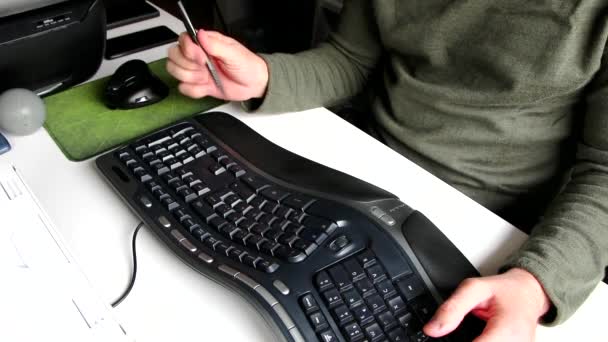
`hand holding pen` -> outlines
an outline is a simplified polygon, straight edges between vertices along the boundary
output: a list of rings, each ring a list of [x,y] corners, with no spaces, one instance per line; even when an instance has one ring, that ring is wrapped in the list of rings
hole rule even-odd
[[[180,92],[189,97],[196,98],[211,96],[232,101],[242,101],[254,98],[259,98],[264,96],[268,82],[268,69],[265,61],[259,56],[249,50],[237,41],[218,32],[199,30],[196,34],[196,44],[187,33],[181,33],[178,45],[170,48],[167,65],[168,72],[180,81],[179,88]],[[210,70],[215,69],[215,78]],[[210,68],[208,61],[212,62]]]

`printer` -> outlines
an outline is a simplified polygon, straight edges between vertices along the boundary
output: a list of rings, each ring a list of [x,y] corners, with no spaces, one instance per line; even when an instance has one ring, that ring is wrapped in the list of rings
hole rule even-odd
[[[87,80],[96,72],[101,64],[104,53],[106,37],[106,16],[102,0],[0,0],[0,93],[11,88],[24,88],[32,90],[42,96],[51,94]]]

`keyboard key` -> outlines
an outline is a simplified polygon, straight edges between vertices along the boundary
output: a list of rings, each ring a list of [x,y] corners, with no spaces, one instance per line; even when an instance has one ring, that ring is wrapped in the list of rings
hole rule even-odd
[[[283,218],[287,218],[287,216],[293,209],[290,208],[282,205],[279,205],[275,212],[274,211],[275,216]]]
[[[256,268],[261,270],[267,273],[272,273],[276,271],[279,267],[279,265],[273,262],[268,261],[263,259],[262,259],[257,261]]]
[[[208,195],[205,199],[209,205],[210,205],[214,208],[221,204],[222,204],[222,202],[221,198],[220,198],[214,194],[210,195]]]
[[[357,258],[361,264],[364,268],[370,267],[370,266],[375,264],[376,262],[376,257],[371,251],[367,250],[366,251],[357,256]]]
[[[229,238],[231,238],[232,234],[238,229],[237,227],[229,223],[221,226],[218,230],[218,232],[225,236]]]
[[[362,340],[364,336],[362,331],[360,327],[357,323],[352,323],[345,326],[344,329],[345,334],[348,341],[358,341]]]
[[[370,325],[365,328],[365,333],[371,341],[371,342],[375,342],[380,340],[385,337],[380,327],[377,323],[375,323]]]
[[[389,308],[393,314],[397,315],[405,311],[406,310],[406,306],[402,298],[398,296],[396,297],[388,300],[388,304]]]
[[[232,247],[229,244],[222,241],[221,241],[214,246],[216,252],[223,255],[227,255],[228,249]]]
[[[234,210],[240,213],[242,213],[246,210],[245,209],[249,207],[244,201],[241,200],[232,206]]]
[[[263,236],[266,231],[270,230],[270,228],[264,225],[263,225],[255,223],[250,227],[250,231],[251,233]]]
[[[287,223],[283,228],[284,231],[291,234],[298,235],[303,231],[304,227],[298,224],[292,223]],[[314,242],[307,241],[308,243],[313,244]]]
[[[309,293],[309,294],[304,295],[300,300],[303,308],[304,308],[305,312],[309,313],[315,311],[319,309],[319,307],[313,295]]]
[[[182,189],[178,191],[178,195],[179,195],[183,198],[186,203],[188,203],[194,200],[198,197],[193,191],[187,188],[186,189]]]
[[[246,202],[248,203],[255,197],[255,193],[242,183],[240,182],[235,182],[230,185],[230,189],[234,191],[238,196]]]
[[[193,229],[191,233],[192,235],[200,241],[202,242],[206,237],[210,235],[210,233],[203,229],[199,227],[200,228]]]
[[[244,239],[245,244],[246,246],[255,250],[259,250],[259,246],[264,242],[266,241],[266,239],[258,235],[253,234],[249,234],[246,239]]]
[[[332,310],[335,318],[338,322],[341,325],[345,325],[343,324],[347,323],[353,319],[351,312],[348,309],[345,305],[340,305]]]
[[[344,267],[346,270],[346,272],[350,278],[353,282],[363,278],[365,277],[365,272],[358,262],[354,259],[350,259],[343,263]]]
[[[299,211],[293,211],[289,213],[287,218],[293,222],[296,223],[300,223],[304,218],[308,216],[306,213]]]
[[[273,252],[274,255],[278,258],[282,260],[286,261],[290,263],[297,263],[302,261],[306,258],[306,254],[300,251],[281,245],[280,248],[276,248]]]
[[[307,255],[311,255],[314,250],[318,247],[318,245],[312,242],[306,241],[301,239],[297,239],[293,244],[292,247],[302,251],[306,253]]]
[[[374,287],[370,280],[366,278],[363,279],[356,282],[355,281],[355,285],[359,291],[363,296],[366,296],[372,293],[374,293]]]
[[[273,229],[269,229],[262,235],[265,237],[270,240],[277,241],[280,236],[284,234],[281,230]]]
[[[276,242],[268,240],[265,240],[264,242],[260,244],[259,249],[262,252],[268,255],[272,255],[272,251],[277,247],[280,245],[276,243]]]
[[[237,178],[241,177],[246,174],[246,171],[241,166],[234,164],[227,167],[227,169]]]
[[[311,228],[315,228],[329,235],[337,228],[337,224],[331,221],[323,219],[318,217],[312,216],[307,216],[300,222],[305,226]]]
[[[379,322],[382,326],[385,331],[387,331],[397,325],[397,321],[394,317],[392,313],[390,311],[387,311],[383,312],[377,316]]]
[[[256,222],[249,218],[245,218],[242,220],[238,221],[237,225],[238,227],[249,231],[250,229]]]
[[[240,256],[247,252],[245,252],[241,249],[237,248],[231,248],[228,253],[228,257],[240,262],[241,260]]]
[[[168,209],[166,210],[172,211],[180,207],[179,203],[176,202],[173,198],[169,197],[163,197],[165,198],[161,199],[161,203]]]
[[[300,211],[304,211],[308,206],[314,202],[314,199],[301,195],[291,195],[284,199],[282,203],[287,206],[297,210]]]
[[[388,337],[391,342],[408,342],[409,340],[402,328],[398,328],[393,330],[388,333]]]
[[[424,342],[429,341],[430,338],[426,335],[425,335],[423,331],[419,331],[414,334],[413,333],[410,340],[413,342]]]
[[[261,208],[266,202],[266,200],[261,197],[257,196],[250,201],[249,200],[249,205],[250,205],[257,209],[261,209]]]
[[[243,217],[234,211],[229,211],[225,216],[225,218],[229,221],[233,223],[235,223]]]
[[[411,329],[415,329],[413,327],[417,325],[417,320],[413,317],[412,313],[408,312],[396,317],[398,321],[400,326],[404,328],[407,331]]]
[[[362,299],[360,295],[354,288],[343,293],[343,296],[346,303],[351,308],[361,303]]]
[[[373,321],[374,317],[372,313],[369,309],[364,303],[363,305],[359,305],[355,307],[352,309],[353,315],[358,322],[363,326]]]
[[[217,216],[217,215],[211,206],[199,200],[191,202],[191,205],[197,215],[201,218],[206,222],[208,223],[212,218]]]
[[[320,331],[325,329],[329,326],[325,318],[321,312],[317,311],[309,316],[309,319],[311,323],[314,330],[316,331]]]
[[[337,340],[337,338],[335,334],[331,330],[327,330],[320,333],[319,336],[321,342],[336,342]]]
[[[383,298],[387,298],[393,296],[396,292],[396,291],[390,280],[386,279],[376,284],[376,289],[377,287],[378,292]]]
[[[342,265],[337,265],[330,268],[328,271],[331,276],[333,280],[333,283],[337,286],[340,291],[346,290],[352,287],[352,284],[348,275]]]
[[[323,293],[323,295],[327,303],[330,308],[333,307],[337,306],[343,303],[342,299],[339,293],[336,289],[331,289]]]
[[[199,196],[202,196],[212,191],[211,190],[207,185],[206,185],[202,183],[198,183],[192,186],[192,190]]]
[[[266,182],[254,176],[250,175],[246,175],[240,178],[240,179],[247,184],[250,188],[256,192],[256,193],[269,186]]]
[[[241,261],[245,264],[247,265],[255,268],[256,266],[257,261],[259,258],[250,254],[245,254],[247,255],[242,256]]]
[[[220,150],[217,150],[210,153],[213,158],[218,162],[219,162],[223,159],[228,158],[228,157],[224,152]]]
[[[367,274],[371,280],[375,283],[385,278],[386,276],[385,272],[381,265],[377,264],[376,264],[366,268],[366,270]]]
[[[232,240],[240,244],[244,245],[246,244],[245,242],[248,236],[252,235],[243,230],[239,229],[239,230],[233,233],[231,237]]]
[[[438,307],[434,299],[428,295],[419,296],[410,302],[409,303],[410,306],[420,319],[425,322],[431,318]]]
[[[210,249],[214,250],[215,249],[215,245],[219,243],[220,241],[220,240],[212,236],[208,236],[204,241],[205,245],[207,245]]]
[[[321,271],[316,275],[315,280],[315,284],[318,290],[321,291],[333,286],[333,282],[326,271]]]
[[[398,280],[396,284],[398,289],[408,302],[421,294],[425,291],[425,287],[421,280],[416,276],[410,276],[410,277],[403,279]]]
[[[321,230],[317,228],[306,228],[301,231],[299,235],[302,239],[319,244],[323,243],[327,238],[328,236]]]
[[[274,202],[278,203],[283,199],[289,195],[289,193],[280,189],[279,188],[274,186],[270,186],[263,189],[260,193],[261,195],[270,200]]]
[[[270,201],[266,201],[261,207],[261,210],[272,215],[275,211],[279,206],[279,204]]]
[[[384,302],[381,297],[377,294],[373,294],[366,298],[365,299],[365,300],[368,306],[375,314],[380,312],[386,309],[386,306]]]

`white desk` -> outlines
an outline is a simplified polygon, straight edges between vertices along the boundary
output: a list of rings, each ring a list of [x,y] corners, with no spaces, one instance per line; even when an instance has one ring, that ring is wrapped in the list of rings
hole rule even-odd
[[[525,236],[509,224],[409,161],[322,108],[304,112],[273,115],[243,113],[236,105],[224,105],[221,109],[233,114],[272,141],[302,156],[350,174],[394,193],[406,203],[422,212],[434,222],[483,274],[493,273],[504,259],[524,241]],[[13,147],[12,151],[0,157],[11,161],[19,168],[85,271],[90,280],[108,301],[112,301],[124,290],[131,273],[131,233],[139,221],[99,175],[92,160],[76,163],[67,160],[44,129],[26,137],[7,136]],[[244,299],[196,273],[180,261],[146,229],[140,232],[137,243],[139,270],[133,293],[117,308],[117,316],[129,334],[139,341],[271,341],[273,337],[262,320]],[[601,284],[571,320],[557,328],[538,328],[538,341],[605,341],[605,320],[608,303],[608,286]],[[177,20],[161,10],[162,17],[112,31],[109,37],[162,24],[181,32],[184,26]],[[104,63],[95,79],[109,74],[121,63],[133,57],[151,61],[165,57],[167,47],[161,47],[127,58]],[[369,165],[390,165],[389,169],[376,168]]]

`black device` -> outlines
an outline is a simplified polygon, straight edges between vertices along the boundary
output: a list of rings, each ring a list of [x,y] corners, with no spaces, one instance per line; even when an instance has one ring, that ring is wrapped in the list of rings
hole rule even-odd
[[[149,49],[178,41],[178,35],[166,26],[158,26],[155,27],[131,33],[113,38],[107,40],[107,44],[105,58],[109,60],[119,58],[131,54]]]
[[[167,97],[169,93],[169,88],[155,75],[151,71],[149,67],[144,61],[138,60],[131,60],[120,66],[112,76],[105,87],[103,99],[107,107],[111,109],[133,109],[153,104],[159,102]]]
[[[96,159],[97,167],[126,202],[173,252],[194,269],[246,297],[259,311],[281,341],[427,341],[421,327],[433,314],[439,303],[451,293],[464,278],[479,275],[468,261],[428,219],[402,202],[392,194],[360,180],[298,156],[268,141],[240,121],[225,113],[215,112],[200,115],[177,123],[134,141]],[[482,331],[480,321],[472,320],[462,324],[457,331],[440,341],[470,341]]]
[[[145,0],[103,0],[106,9],[107,19],[107,28],[110,29],[157,17],[161,14],[155,7],[151,5]]]
[[[22,8],[16,13],[8,11],[4,13],[14,13],[0,18],[0,92],[13,88],[26,88],[43,95],[54,93],[84,81],[93,75],[98,69],[102,61],[105,46],[106,30],[105,11],[101,0],[65,0],[60,2],[47,0],[40,3],[52,5],[40,7],[29,6]]]

